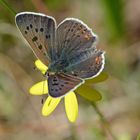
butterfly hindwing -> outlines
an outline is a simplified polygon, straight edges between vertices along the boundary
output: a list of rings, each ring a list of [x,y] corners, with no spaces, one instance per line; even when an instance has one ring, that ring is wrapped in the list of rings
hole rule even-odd
[[[69,92],[69,91],[73,90],[79,86],[83,83],[83,80],[79,78],[72,76],[62,73],[57,73],[59,74],[50,75],[48,78],[48,79],[49,95],[53,97],[59,97],[63,96]]]
[[[92,78],[98,75],[103,70],[105,61],[104,58],[104,54],[105,52],[95,49],[87,51],[85,51],[79,55],[72,58],[71,63],[67,68],[66,66],[66,70],[68,74],[73,74],[81,78],[86,79]]]
[[[30,45],[35,54],[44,64],[48,65],[49,62],[52,61],[54,55],[52,54],[55,53],[53,50],[53,49],[55,37],[55,31],[56,25],[55,21],[52,17],[44,15],[44,14],[35,13],[31,12],[23,12],[16,15],[16,22],[17,26],[23,35]]]

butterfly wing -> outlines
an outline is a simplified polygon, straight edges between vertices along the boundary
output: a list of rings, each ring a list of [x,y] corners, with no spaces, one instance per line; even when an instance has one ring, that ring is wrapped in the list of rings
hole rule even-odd
[[[59,97],[63,96],[72,90],[76,89],[79,86],[83,83],[83,80],[79,78],[72,76],[62,73],[57,73],[59,74],[51,75],[49,76],[48,79],[49,95],[53,97]]]
[[[61,59],[66,59],[66,58],[71,56],[72,55],[76,55],[77,53],[90,48],[95,46],[94,45],[94,44],[97,38],[97,37],[88,26],[81,21],[77,19],[73,18],[67,18],[59,24],[56,31],[57,52]]]
[[[58,56],[60,56],[60,60],[64,63],[62,63],[63,65],[62,69],[68,74],[72,74],[78,76],[78,77],[87,79],[93,77],[97,76],[103,69],[104,65],[104,52],[101,51],[96,49],[95,43],[97,39],[97,37],[88,26],[81,21],[73,18],[68,18],[58,25],[56,32],[56,36],[57,48]]]
[[[35,13],[31,12],[22,12],[18,14],[17,13],[15,20],[16,18],[16,22],[17,26],[23,35],[30,45],[30,46],[37,57],[46,65],[52,60],[54,55],[53,56],[54,51],[53,51],[55,36],[55,31],[56,25],[55,21],[52,17],[44,15],[44,14]]]
[[[81,78],[86,79],[92,78],[100,74],[101,71],[103,70],[105,62],[104,55],[105,52],[95,49],[93,50],[90,49],[90,50],[82,52],[81,54],[76,56],[72,58],[70,62],[71,62],[67,68],[66,66],[66,69],[64,70],[66,70],[68,74],[73,74]],[[80,61],[77,61],[78,60]]]

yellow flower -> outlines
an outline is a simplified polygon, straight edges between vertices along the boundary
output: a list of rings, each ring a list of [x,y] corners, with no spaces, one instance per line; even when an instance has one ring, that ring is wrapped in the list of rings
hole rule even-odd
[[[46,100],[43,105],[42,110],[42,114],[43,116],[47,116],[51,114],[57,106],[62,99],[64,98],[65,108],[68,119],[71,122],[75,122],[78,115],[78,104],[76,96],[74,92],[72,90],[70,93],[61,98],[52,98],[49,94]],[[90,101],[97,101],[101,99],[101,96],[99,92],[90,86],[91,83],[96,83],[102,81],[103,81],[107,78],[105,74],[101,74],[103,75],[99,77],[101,78],[94,78],[94,80],[92,79],[86,81],[85,84],[84,84],[76,89],[76,93],[78,93],[82,96]],[[48,84],[47,80],[43,81],[42,81],[36,84],[31,87],[29,92],[33,95],[40,95],[47,94],[48,92]],[[35,63],[36,66],[44,75],[47,70],[49,68],[43,64],[40,60],[36,60]]]

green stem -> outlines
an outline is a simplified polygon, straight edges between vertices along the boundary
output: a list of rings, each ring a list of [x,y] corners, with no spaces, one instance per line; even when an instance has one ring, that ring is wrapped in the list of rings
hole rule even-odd
[[[71,134],[70,139],[75,140],[79,140],[77,138],[75,126],[74,124],[70,124],[70,126]]]
[[[110,129],[110,124],[109,123],[104,116],[100,111],[97,105],[93,102],[91,102],[91,104],[98,115],[99,116],[103,126],[106,132],[106,134],[107,134],[111,135],[109,137],[109,139],[113,140],[117,140],[117,139],[112,132],[111,127]]]
[[[16,11],[4,0],[0,0],[0,3],[6,8],[15,16],[16,15]]]

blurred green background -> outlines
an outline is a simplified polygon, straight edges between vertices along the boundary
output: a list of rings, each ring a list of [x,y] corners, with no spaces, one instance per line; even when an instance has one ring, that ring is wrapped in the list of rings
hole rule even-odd
[[[135,140],[140,132],[140,7],[140,0],[21,0],[7,0],[7,3],[12,6],[16,12],[27,11],[41,12],[55,17],[59,24],[65,17],[73,17],[78,18],[85,22],[99,36],[99,40],[97,47],[106,51],[106,61],[105,70],[109,75],[109,80],[95,86],[101,93],[103,97],[98,103],[99,108],[109,122],[111,129],[118,140]],[[79,107],[79,115],[76,123],[74,124],[69,123],[66,117],[63,102],[59,105],[52,115],[46,118],[41,116],[41,97],[29,95],[28,89],[35,83],[41,81],[43,77],[40,72],[34,70],[34,62],[36,59],[34,55],[20,34],[15,25],[13,14],[8,11],[1,3],[0,6],[0,140],[57,140],[112,140],[105,132],[98,116],[89,103],[78,95]]]

